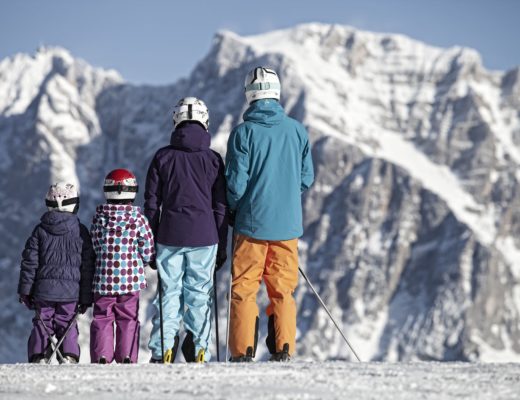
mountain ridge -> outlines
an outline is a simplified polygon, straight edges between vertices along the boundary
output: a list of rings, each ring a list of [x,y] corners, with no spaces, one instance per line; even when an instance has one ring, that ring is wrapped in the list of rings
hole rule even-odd
[[[213,147],[224,154],[227,136],[246,108],[242,85],[246,71],[258,65],[269,65],[279,72],[282,83],[282,103],[288,114],[303,122],[310,132],[317,182],[303,199],[306,232],[301,241],[300,253],[302,264],[364,360],[520,360],[520,202],[519,197],[520,103],[513,99],[520,90],[520,67],[506,72],[486,71],[477,52],[458,48],[443,50],[400,35],[376,34],[338,25],[306,24],[261,35],[243,37],[227,32],[218,32],[207,55],[197,63],[189,76],[165,86],[133,85],[125,81],[114,71],[92,67],[60,48],[46,48],[33,57],[44,62],[36,66],[29,55],[0,60],[0,91],[10,95],[0,101],[0,185],[0,199],[9,211],[0,212],[0,232],[10,237],[1,245],[0,272],[9,278],[0,282],[3,332],[9,339],[0,349],[0,361],[19,360],[24,357],[11,351],[28,331],[28,316],[18,313],[11,281],[18,279],[16,266],[24,241],[38,218],[26,217],[26,210],[43,210],[43,194],[51,181],[67,179],[80,184],[82,200],[80,216],[87,225],[96,204],[102,201],[101,183],[105,173],[116,166],[131,168],[142,183],[153,152],[170,140],[172,108],[179,98],[190,94],[202,98],[209,107]],[[351,358],[340,338],[312,295],[301,282],[297,294],[300,316],[298,328],[299,356],[323,359]],[[154,291],[153,287],[144,293],[141,319],[143,323],[142,352],[150,326],[148,302]],[[220,277],[219,294],[224,297],[226,280]],[[261,335],[265,335],[266,322],[261,315]],[[82,320],[81,333],[86,337],[87,323]],[[221,327],[225,322],[225,309],[220,310]],[[89,341],[82,339],[84,351]]]

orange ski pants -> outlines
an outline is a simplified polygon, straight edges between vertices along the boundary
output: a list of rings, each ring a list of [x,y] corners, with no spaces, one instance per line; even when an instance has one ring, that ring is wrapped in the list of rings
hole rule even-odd
[[[289,354],[294,354],[296,330],[296,305],[293,294],[297,286],[298,278],[298,239],[279,241],[258,240],[238,233],[234,239],[235,243],[232,266],[232,286],[230,320],[230,331],[229,346],[232,357],[246,355],[248,347],[252,347],[256,351],[256,326],[259,313],[256,298],[262,279],[265,283],[270,302],[265,314],[274,317],[274,327],[276,351],[282,351],[284,344],[289,344]]]

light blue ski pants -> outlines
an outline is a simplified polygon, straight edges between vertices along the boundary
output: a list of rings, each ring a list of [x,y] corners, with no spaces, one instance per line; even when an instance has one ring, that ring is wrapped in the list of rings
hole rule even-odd
[[[185,329],[193,334],[196,356],[201,348],[205,350],[205,360],[209,361],[211,357],[209,350],[211,339],[213,292],[213,276],[217,249],[217,245],[202,247],[177,247],[158,244],[156,260],[163,291],[162,301],[163,313],[164,351],[173,347],[175,337],[179,331],[181,320],[183,320]],[[153,303],[155,310],[155,314],[152,320],[153,327],[148,347],[152,352],[153,359],[161,359],[161,339],[160,328],[159,295],[158,290]]]

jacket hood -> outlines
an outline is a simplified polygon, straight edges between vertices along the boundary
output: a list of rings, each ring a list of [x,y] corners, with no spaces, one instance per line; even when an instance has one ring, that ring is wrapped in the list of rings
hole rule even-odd
[[[285,111],[278,101],[271,99],[261,99],[253,102],[245,112],[243,116],[244,121],[248,121],[267,126],[273,126],[281,123],[285,116]]]
[[[195,152],[209,149],[211,141],[211,136],[200,124],[193,122],[185,122],[180,125],[172,132],[171,141],[171,145],[176,149],[177,149],[189,152]]]
[[[137,223],[140,212],[140,208],[132,205],[108,204],[104,204],[97,207],[93,222],[97,229],[108,231],[114,230],[117,231],[122,231],[134,229]]]
[[[51,211],[47,211],[41,218],[41,225],[44,230],[51,234],[56,235],[63,235],[74,230],[79,224],[79,220],[76,214],[67,212]]]

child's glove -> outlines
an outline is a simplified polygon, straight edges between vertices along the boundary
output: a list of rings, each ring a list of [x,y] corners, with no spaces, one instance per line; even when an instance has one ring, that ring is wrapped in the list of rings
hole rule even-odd
[[[153,270],[157,270],[157,265],[155,260],[153,260],[148,263],[149,267]]]
[[[78,304],[77,307],[77,312],[81,314],[83,314],[87,311],[90,306],[91,308],[91,304]]]
[[[19,302],[24,305],[30,310],[33,310],[34,308],[34,303],[32,297],[33,296],[23,294],[19,296]]]
[[[217,252],[216,263],[216,271],[220,270],[225,263],[227,259],[226,249],[221,250],[220,247]]]

